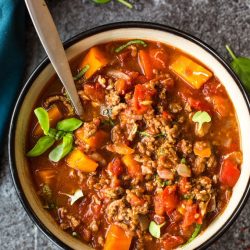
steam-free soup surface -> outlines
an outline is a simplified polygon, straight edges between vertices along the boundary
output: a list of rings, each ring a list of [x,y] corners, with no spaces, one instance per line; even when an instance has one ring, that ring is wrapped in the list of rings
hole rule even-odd
[[[40,151],[35,155],[34,150],[28,153],[30,168],[38,194],[44,205],[61,228],[80,240],[96,249],[115,250],[156,249],[172,249],[191,241],[202,231],[223,211],[229,200],[234,186],[239,178],[242,155],[240,149],[239,134],[236,117],[233,105],[227,94],[223,85],[206,66],[173,47],[156,42],[136,40],[122,48],[128,41],[120,41],[99,45],[83,52],[72,64],[72,71],[75,76],[75,81],[85,112],[83,117],[77,117],[62,86],[56,77],[52,78],[37,101],[34,108],[43,107],[39,112],[47,114],[49,118],[50,130],[44,130],[44,124],[39,123],[35,114],[30,117],[30,129],[27,135],[27,152],[44,136],[51,142],[50,148],[45,141],[41,147],[48,147],[44,154]],[[60,150],[54,150],[58,145]]]

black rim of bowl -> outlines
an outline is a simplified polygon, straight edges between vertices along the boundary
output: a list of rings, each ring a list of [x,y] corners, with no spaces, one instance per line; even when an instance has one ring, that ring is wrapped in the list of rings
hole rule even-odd
[[[13,111],[13,114],[11,120],[8,138],[8,145],[9,163],[12,177],[16,191],[22,204],[29,216],[42,232],[58,246],[64,249],[70,249],[70,247],[63,242],[48,230],[41,220],[37,216],[31,207],[23,191],[19,179],[15,159],[14,145],[15,141],[15,132],[17,119],[19,111],[22,105],[23,101],[33,82],[41,72],[49,63],[48,58],[45,58],[37,67],[33,72],[25,84],[19,96]],[[149,28],[174,34],[184,38],[198,45],[204,49],[219,61],[232,77],[238,86],[243,96],[248,107],[248,111],[250,115],[250,105],[248,97],[239,79],[225,61],[217,53],[217,52],[208,45],[199,39],[189,34],[174,28],[160,24],[145,22],[135,22],[123,22],[113,23],[97,27],[80,33],[64,43],[64,47],[67,48],[79,41],[90,36],[106,31],[123,28]],[[221,226],[221,228],[205,242],[196,249],[205,249],[220,237],[231,225],[234,222],[246,203],[250,190],[250,179],[243,195],[237,207],[225,224]]]

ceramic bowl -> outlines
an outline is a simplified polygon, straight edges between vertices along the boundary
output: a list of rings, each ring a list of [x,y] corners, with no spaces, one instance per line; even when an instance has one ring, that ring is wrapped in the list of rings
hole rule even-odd
[[[142,39],[158,41],[175,47],[204,63],[215,75],[225,87],[234,105],[237,115],[240,131],[241,143],[243,154],[243,161],[240,178],[234,188],[232,196],[224,212],[215,219],[205,231],[183,249],[205,249],[225,231],[237,217],[246,202],[250,187],[249,183],[250,171],[250,142],[249,138],[250,116],[249,102],[246,94],[240,82],[233,72],[225,62],[216,52],[203,42],[196,38],[179,30],[173,28],[151,23],[128,22],[126,23],[116,23],[98,27],[80,34],[65,43],[66,52],[69,60],[74,58],[87,49],[97,44],[109,42],[114,40],[129,39]],[[62,230],[43,207],[35,190],[25,155],[25,143],[29,119],[27,119],[31,114],[35,102],[48,81],[55,73],[47,58],[36,69],[29,78],[20,94],[15,107],[10,126],[9,141],[9,154],[10,166],[14,183],[20,199],[24,207],[29,215],[35,223],[47,236],[59,246],[63,248],[67,248],[86,250],[91,248]]]

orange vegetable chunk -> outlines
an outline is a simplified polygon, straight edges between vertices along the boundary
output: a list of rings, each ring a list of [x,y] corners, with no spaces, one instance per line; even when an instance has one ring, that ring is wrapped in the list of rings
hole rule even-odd
[[[111,146],[111,147],[113,151],[119,154],[124,155],[128,155],[134,153],[134,149],[130,148],[130,147],[123,143],[116,143]]]
[[[107,141],[109,136],[108,133],[102,130],[97,131],[94,135],[87,138],[84,135],[84,131],[82,127],[78,129],[75,134],[77,138],[78,139],[83,142],[89,145],[91,149],[95,150],[100,148],[105,145],[105,144]]]
[[[80,69],[84,68],[87,65],[91,66],[90,67],[85,74],[85,78],[88,79],[97,71],[108,64],[108,59],[106,58],[104,53],[97,47],[92,47],[86,55],[80,65]]]
[[[211,153],[211,147],[209,143],[205,142],[196,142],[194,146],[194,149],[193,150],[195,155],[196,155],[202,158],[210,157]]]
[[[50,127],[52,127],[52,128],[56,126],[57,122],[63,118],[63,115],[57,106],[57,105],[54,104],[49,110],[47,110],[49,118],[50,123]],[[34,128],[33,131],[33,136],[41,136],[43,135],[43,131],[39,123],[37,123]]]
[[[129,155],[125,155],[122,157],[122,161],[125,166],[126,166],[128,173],[131,177],[139,177],[139,179],[142,175],[141,171],[141,167],[139,163],[135,160],[134,161],[134,156],[131,154],[127,154]]]
[[[69,167],[85,172],[91,172],[95,171],[98,166],[98,163],[97,163],[91,159],[80,150],[76,148],[67,156],[66,161]]]
[[[105,244],[103,249],[106,250],[129,250],[131,244],[132,238],[130,235],[126,234],[126,232],[120,227],[114,224],[112,224],[109,228],[106,238]]]
[[[191,86],[195,89],[199,89],[208,79],[212,77],[212,73],[203,67],[186,56],[180,55],[174,61],[169,67],[174,73],[185,81]]]
[[[139,63],[142,70],[144,74],[147,78],[148,79],[152,79],[153,75],[153,69],[149,54],[148,53],[148,52],[144,50],[140,50],[138,54],[139,56]]]

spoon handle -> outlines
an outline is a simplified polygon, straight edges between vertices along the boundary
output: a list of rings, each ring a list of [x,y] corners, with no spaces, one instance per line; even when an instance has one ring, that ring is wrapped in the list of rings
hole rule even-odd
[[[83,108],[75,86],[70,67],[61,41],[57,30],[51,15],[46,4],[44,0],[25,0],[26,4],[28,10],[38,35],[43,46],[56,72],[64,86],[78,115],[81,116],[83,113]]]

